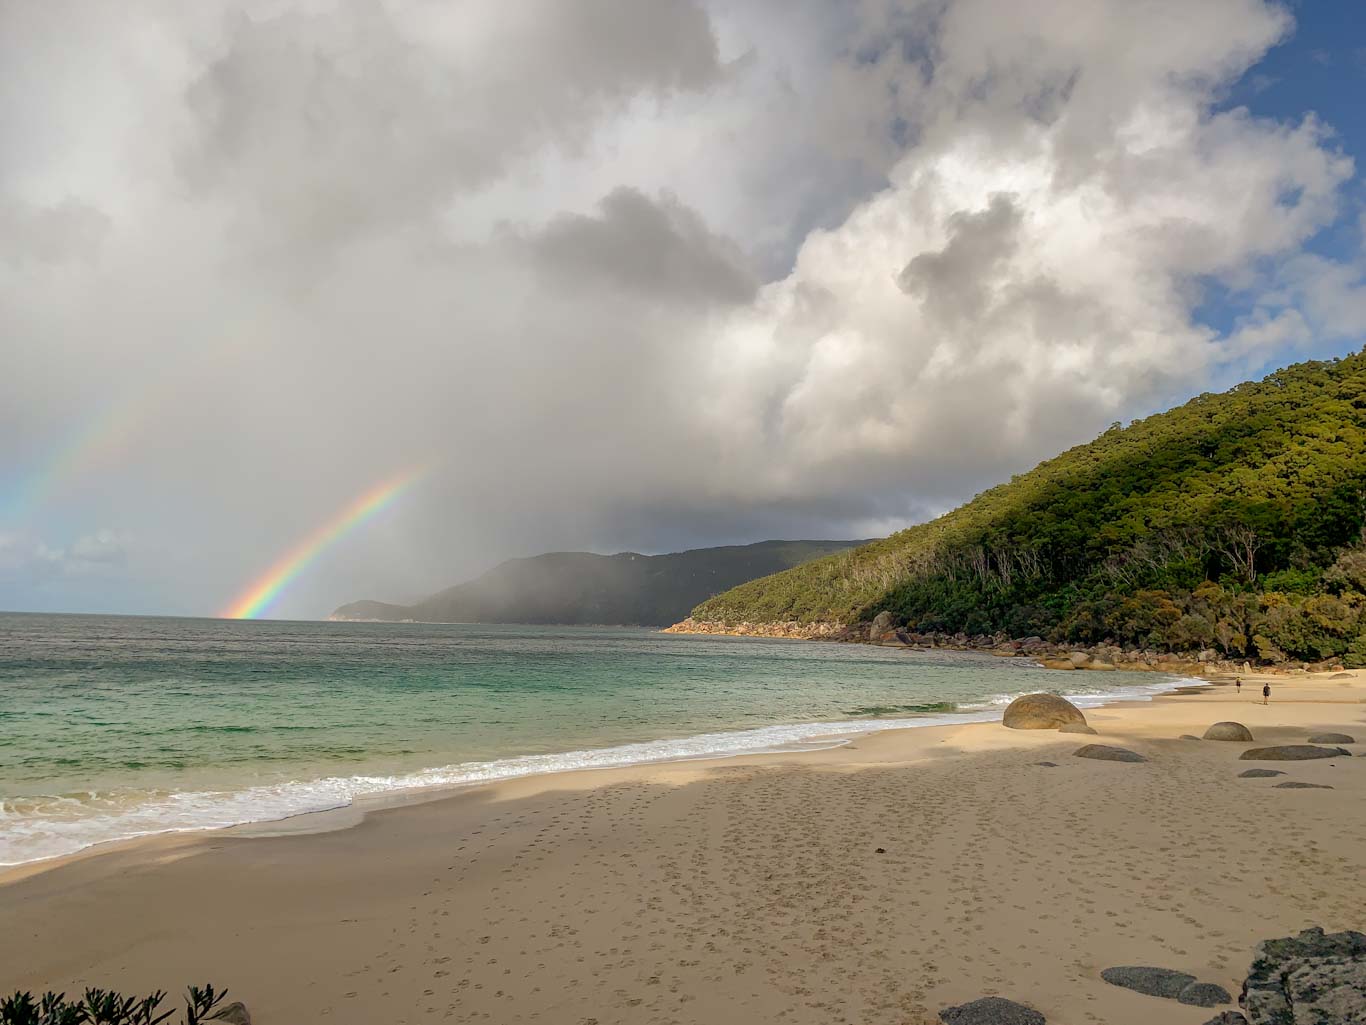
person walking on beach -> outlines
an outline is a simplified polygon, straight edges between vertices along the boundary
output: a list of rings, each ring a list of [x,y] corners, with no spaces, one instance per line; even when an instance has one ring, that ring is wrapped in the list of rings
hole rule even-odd
[[[1236,693],[1240,698],[1241,694],[1241,677],[1235,677],[1235,685]]]
[[[1262,692],[1264,705],[1268,705],[1271,689],[1268,682],[1263,685]]]

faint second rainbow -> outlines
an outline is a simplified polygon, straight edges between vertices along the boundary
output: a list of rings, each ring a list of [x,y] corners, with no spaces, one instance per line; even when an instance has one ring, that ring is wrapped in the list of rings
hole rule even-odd
[[[426,471],[414,467],[366,491],[288,551],[220,613],[221,617],[241,619],[257,618],[278,598],[285,588],[323,552],[337,541],[387,508]]]

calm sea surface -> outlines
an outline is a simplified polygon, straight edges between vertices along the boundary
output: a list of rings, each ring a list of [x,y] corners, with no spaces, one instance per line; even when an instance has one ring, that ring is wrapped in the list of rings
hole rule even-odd
[[[1010,696],[1043,688],[1083,695],[1082,704],[1153,692],[1169,682],[1137,674],[1051,674],[1018,661],[958,653],[916,653],[851,645],[667,635],[640,629],[232,621],[196,619],[0,614],[0,865],[70,853],[94,843],[155,832],[234,824],[344,806],[356,797],[421,786],[453,785],[561,769],[821,745],[834,733],[992,717]]]

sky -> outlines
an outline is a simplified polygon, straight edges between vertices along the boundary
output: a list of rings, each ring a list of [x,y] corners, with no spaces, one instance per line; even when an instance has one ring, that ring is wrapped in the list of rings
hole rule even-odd
[[[4,0],[0,5],[0,609],[216,615],[256,593],[271,567],[293,566],[264,613],[306,619],[358,598],[410,601],[511,558],[552,550],[657,552],[766,539],[876,537],[934,515],[1104,429],[1295,361],[1356,352],[1366,335],[1362,146],[1366,146],[1366,27],[1355,2],[1273,3],[1262,0],[575,0],[201,0]]]

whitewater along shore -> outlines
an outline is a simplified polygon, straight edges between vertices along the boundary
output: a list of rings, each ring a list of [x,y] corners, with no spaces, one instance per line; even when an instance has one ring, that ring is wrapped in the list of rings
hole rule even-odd
[[[1315,926],[1362,929],[1366,912],[1366,743],[1345,745],[1353,754],[1311,761],[1242,761],[1244,751],[1336,731],[1366,742],[1366,681],[1356,673],[1272,678],[1272,703],[1261,705],[1261,678],[1248,678],[1242,695],[1226,684],[1085,712],[1097,736],[1011,730],[994,723],[883,731],[832,749],[532,777],[463,790],[441,799],[352,816],[302,818],[264,828],[157,837],[0,875],[0,990],[116,986],[129,992],[211,981],[246,1002],[256,1024],[437,1022],[910,1023],[934,1022],[941,1008],[993,994],[1034,1006],[1052,1025],[1200,1025],[1227,1007],[1199,1008],[1107,984],[1100,972],[1122,964],[1176,969],[1237,994],[1258,941]],[[1227,719],[1246,725],[1253,743],[1179,739]],[[1126,748],[1148,759],[1135,764],[1075,757],[1088,741]],[[1249,767],[1286,775],[1244,779]]]

